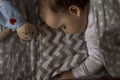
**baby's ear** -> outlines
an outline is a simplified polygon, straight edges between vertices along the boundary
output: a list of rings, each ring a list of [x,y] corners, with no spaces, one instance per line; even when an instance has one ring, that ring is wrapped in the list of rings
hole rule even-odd
[[[69,13],[78,17],[80,17],[80,8],[79,7],[75,5],[71,5],[70,7],[69,5]]]

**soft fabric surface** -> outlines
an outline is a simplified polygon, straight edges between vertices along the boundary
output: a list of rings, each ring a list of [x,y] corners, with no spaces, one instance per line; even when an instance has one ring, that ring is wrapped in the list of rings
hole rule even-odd
[[[42,28],[42,33],[35,39],[28,43],[24,44],[21,43],[16,33],[11,35],[8,39],[1,43],[0,44],[0,80],[39,80],[43,79],[44,80],[48,80],[61,72],[69,70],[69,69],[77,67],[87,56],[87,52],[85,44],[86,44],[83,40],[84,38],[85,37],[79,34],[72,35],[66,34],[60,30],[53,30],[42,24],[39,23],[41,23],[39,17],[39,4],[38,0],[13,0],[14,4],[19,8],[22,6],[20,5],[24,5],[24,11],[22,8],[21,10],[26,12],[21,12],[27,16],[25,16],[27,20],[28,21],[32,23],[42,25],[41,30]],[[117,63],[110,62],[109,59],[110,59],[114,56],[111,50],[112,49],[113,49],[113,52],[117,49],[116,54],[117,52],[118,56],[117,55],[112,59],[118,61],[120,58],[115,58],[118,57],[119,57],[119,53],[120,51],[118,48],[107,48],[108,49],[110,49],[110,53],[109,51],[108,54],[105,54],[101,55],[103,59],[104,64],[106,68],[111,74],[116,75],[117,71],[119,75],[119,72],[117,68],[119,68],[119,63],[115,62]],[[113,36],[116,40],[115,42],[119,43],[118,35],[119,30],[116,30],[119,28],[117,28],[113,30],[117,33],[113,34],[111,27],[110,30],[106,32],[106,35],[112,35],[112,37],[105,38],[104,38],[103,42],[107,43],[102,45],[104,48],[106,50],[106,45],[112,42],[108,41],[111,40]],[[97,3],[102,0],[93,0],[93,6],[96,5],[98,5]],[[92,11],[95,11],[99,9],[99,8],[100,7],[96,7],[98,8]],[[104,16],[99,15],[100,19]],[[107,0],[104,0],[104,3],[107,3]],[[115,43],[114,45],[118,46],[120,46]],[[98,4],[100,5],[102,5],[102,4]],[[102,8],[100,8],[100,9],[104,9]],[[102,31],[102,29],[99,30]],[[110,1],[112,0],[108,0]]]
[[[16,33],[12,34],[8,39],[1,43],[0,44],[0,80],[38,80],[42,79],[45,80],[49,79],[62,72],[78,66],[87,56],[87,52],[86,48],[85,43],[83,40],[84,38],[83,36],[79,34],[73,35],[66,34],[60,30],[57,30],[55,31],[51,29],[44,25],[40,28],[42,29],[42,33],[35,39],[30,42],[31,43],[22,44],[19,39]],[[27,21],[28,21],[35,24],[41,24],[38,13],[39,11],[38,5],[39,7],[38,0],[13,0],[14,4],[19,8],[22,8],[21,10],[26,12],[21,12],[26,15]],[[24,7],[24,11],[23,9]]]
[[[100,43],[101,59],[105,67],[110,74],[114,77],[120,77],[120,10],[119,12],[120,4],[120,0],[91,0],[91,6],[94,17],[94,21],[96,28],[96,34],[98,34],[99,41]]]

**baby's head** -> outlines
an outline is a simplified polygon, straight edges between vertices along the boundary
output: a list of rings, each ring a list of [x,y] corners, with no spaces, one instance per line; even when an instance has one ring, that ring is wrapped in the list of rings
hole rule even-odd
[[[57,28],[63,29],[64,32],[73,34],[76,33],[80,33],[84,31],[87,24],[87,20],[89,8],[89,0],[40,0],[40,16],[41,18],[46,24],[52,28],[59,29]]]
[[[37,36],[39,34],[40,30],[38,25],[34,25],[26,22],[17,30],[17,33],[22,43],[23,42],[27,42],[31,40]]]

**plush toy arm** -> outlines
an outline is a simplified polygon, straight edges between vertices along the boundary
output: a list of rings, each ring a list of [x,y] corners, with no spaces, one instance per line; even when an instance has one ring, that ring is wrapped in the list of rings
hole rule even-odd
[[[0,42],[1,42],[7,38],[11,33],[14,33],[10,30],[8,29],[4,30],[6,31],[0,32]]]

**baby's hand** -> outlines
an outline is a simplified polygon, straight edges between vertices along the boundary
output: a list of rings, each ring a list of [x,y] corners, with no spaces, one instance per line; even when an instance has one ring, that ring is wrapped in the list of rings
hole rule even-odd
[[[23,24],[17,31],[17,33],[22,43],[23,42],[28,42],[32,40],[33,38],[37,37],[40,32],[40,27],[38,25],[34,25],[26,22],[26,23]]]
[[[57,77],[59,77],[58,80],[74,80],[75,78],[73,75],[72,71],[70,70],[71,71],[67,71],[62,73]]]

